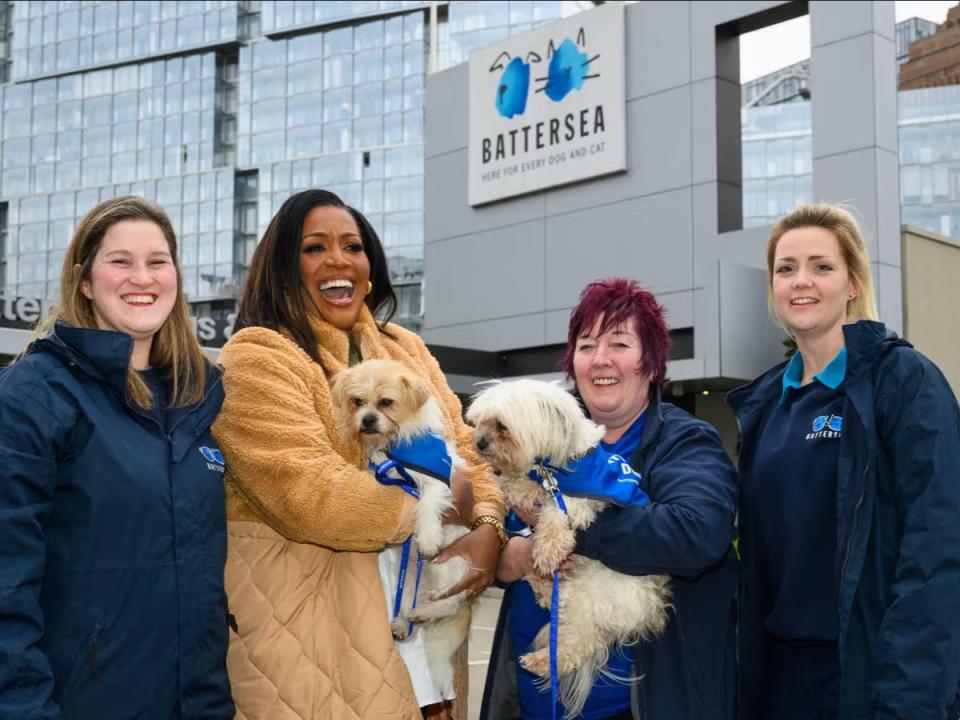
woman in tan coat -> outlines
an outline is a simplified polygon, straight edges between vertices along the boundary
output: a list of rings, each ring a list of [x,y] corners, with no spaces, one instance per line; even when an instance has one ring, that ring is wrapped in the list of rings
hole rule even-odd
[[[393,644],[376,551],[404,540],[412,532],[414,499],[398,488],[379,484],[363,465],[358,447],[341,439],[333,415],[329,383],[336,372],[364,358],[396,359],[429,381],[446,417],[446,434],[471,467],[454,475],[452,485],[462,520],[474,529],[440,554],[438,559],[461,554],[473,568],[459,585],[475,596],[492,581],[502,540],[503,502],[487,467],[479,467],[457,398],[449,389],[436,361],[416,335],[387,321],[397,305],[379,238],[364,217],[331,193],[313,189],[290,197],[272,220],[254,255],[233,335],[221,353],[226,399],[214,430],[226,461],[228,536],[226,587],[233,620],[228,666],[239,718],[415,719],[421,716],[405,664]],[[466,718],[465,654],[460,652],[457,701],[424,709],[428,717]]]

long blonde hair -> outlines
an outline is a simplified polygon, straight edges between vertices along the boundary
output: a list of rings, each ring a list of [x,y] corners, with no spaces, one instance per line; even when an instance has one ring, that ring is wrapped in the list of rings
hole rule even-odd
[[[778,221],[773,228],[767,245],[768,303],[772,317],[790,334],[777,315],[773,298],[774,264],[777,246],[782,236],[790,230],[807,227],[818,227],[830,231],[837,239],[851,279],[856,284],[858,291],[853,299],[847,301],[847,322],[852,323],[861,320],[878,320],[878,313],[868,253],[862,232],[854,216],[842,207],[823,203],[819,204],[801,204]]]
[[[116,223],[124,221],[146,221],[154,223],[163,233],[176,269],[177,281],[177,297],[170,314],[153,338],[149,359],[151,365],[162,370],[172,383],[171,406],[183,406],[197,403],[203,398],[206,376],[206,361],[193,331],[182,287],[182,278],[177,256],[177,241],[170,219],[161,208],[139,197],[123,196],[102,202],[89,211],[79,224],[65,253],[61,272],[59,302],[37,326],[34,338],[48,334],[58,320],[76,327],[96,329],[97,325],[92,301],[82,293],[82,284],[90,280],[93,263],[108,229]],[[132,402],[141,407],[151,407],[153,403],[152,393],[137,371],[130,367],[127,378],[127,392]]]

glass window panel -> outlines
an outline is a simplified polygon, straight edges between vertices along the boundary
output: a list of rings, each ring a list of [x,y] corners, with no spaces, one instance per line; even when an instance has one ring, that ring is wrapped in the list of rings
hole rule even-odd
[[[384,62],[383,51],[379,48],[358,53],[354,57],[354,70],[353,83],[362,83],[380,80],[383,78],[383,66]]]
[[[329,57],[340,54],[353,52],[353,27],[345,27],[324,33],[324,56]]]
[[[288,67],[287,80],[287,93],[291,95],[309,92],[323,91],[323,76],[317,72],[317,62],[308,62]]]
[[[251,136],[251,160],[252,164],[259,164],[284,157],[283,156],[285,145],[284,132],[282,130],[272,132],[258,133]]]
[[[403,143],[403,114],[398,112],[396,113],[389,113],[384,116],[384,144],[389,145]]]
[[[356,27],[354,37],[355,49],[360,50],[382,47],[384,39],[384,29],[382,21],[375,21],[362,24]]]
[[[422,177],[392,179],[385,181],[384,204],[384,211],[408,210],[419,209],[423,207],[423,181]]]
[[[350,145],[351,127],[351,122],[349,120],[327,123],[323,125],[323,152],[328,153],[340,152],[349,149]]]
[[[291,190],[297,190],[306,189],[311,187],[311,160],[302,160],[292,164]]]
[[[111,121],[112,97],[108,95],[83,101],[83,123],[85,127],[107,124]]]
[[[423,74],[424,70],[425,46],[423,43],[412,43],[404,46],[404,75]]]
[[[49,224],[49,235],[48,244],[51,249],[63,249],[67,247],[74,231],[75,227],[75,223],[71,215],[70,219],[54,221]],[[62,264],[62,255],[57,265]]]
[[[383,85],[380,83],[373,83],[355,87],[353,108],[355,117],[373,116],[371,115],[382,116],[384,111],[383,100]]]
[[[82,183],[86,186],[103,185],[110,182],[110,156],[101,157],[83,158],[81,169]]]
[[[53,132],[56,128],[56,117],[55,106],[39,107],[33,111],[33,133],[36,134]]]
[[[353,147],[356,149],[374,147],[382,145],[383,134],[382,117],[377,116],[355,120],[353,127]]]
[[[309,60],[315,60],[322,57],[323,45],[323,35],[319,32],[290,39],[288,42],[288,62],[292,64],[302,61]]]
[[[82,104],[83,101],[71,101],[61,102],[58,108],[57,115],[57,126],[59,130],[69,130],[81,127],[83,123]],[[5,131],[8,135],[12,134],[13,130],[10,126],[9,117],[9,112],[7,115],[7,121],[4,126]]]
[[[55,161],[56,157],[56,136],[52,134],[35,136],[32,143],[31,164],[47,163]]]
[[[118,153],[113,156],[112,165],[112,182],[119,182],[132,179],[136,174],[136,151]]]
[[[353,55],[339,55],[324,60],[323,67],[323,79],[324,87],[337,87],[349,84],[352,80],[352,73]]]
[[[207,201],[200,204],[198,223],[198,227],[201,232],[209,232],[215,230],[216,220],[216,201]],[[204,247],[201,246],[200,250],[201,254],[201,262],[204,262]],[[211,255],[210,260],[212,260],[212,248],[210,248]],[[209,245],[207,242],[203,245]]]
[[[283,94],[285,86],[285,67],[277,67],[261,70],[253,73],[253,83],[252,87],[254,100],[280,96]]]
[[[83,131],[83,151],[85,156],[110,154],[111,148],[111,127],[108,125],[89,128]]]
[[[352,92],[350,87],[326,91],[323,96],[323,108],[322,116],[324,122],[339,120],[351,117],[352,113]]]
[[[319,126],[304,126],[290,129],[287,133],[287,143],[286,156],[291,158],[302,157],[319,154],[322,150],[321,137],[321,132]]]
[[[287,113],[286,115],[288,127],[294,127],[310,123],[319,123],[322,117],[321,113],[322,103],[321,95],[317,94],[313,95],[303,95],[289,98],[287,102]],[[345,91],[349,94],[349,88]]]
[[[419,12],[407,14],[404,18],[404,41],[407,42],[422,40],[424,36],[424,13]],[[488,4],[496,4],[492,2]]]
[[[21,166],[28,166],[31,160],[30,155],[31,142],[29,137],[8,140],[3,143],[3,167],[7,168]]]
[[[26,194],[29,190],[29,167],[19,168],[5,169],[3,173],[2,188],[3,194],[7,196],[17,196]]]
[[[56,65],[58,70],[69,69],[79,64],[78,57],[79,44],[77,40],[66,40],[57,44],[57,56]]]
[[[384,45],[388,45],[399,44],[403,42],[403,19],[400,15],[389,19],[384,22]],[[455,11],[451,9],[458,4],[453,4],[450,11],[451,15]]]
[[[395,78],[402,77],[404,68],[403,65],[403,58],[404,50],[401,44],[396,46],[388,47],[384,50],[383,67],[383,75],[384,79]]]
[[[401,147],[385,150],[383,154],[384,160],[384,177],[390,178],[424,174],[423,151],[422,147]]]
[[[409,143],[423,141],[423,110],[409,111],[404,113],[404,128],[403,141]]]
[[[164,95],[165,111],[167,114],[180,112],[182,108],[182,84],[166,85]]]
[[[384,83],[384,112],[388,113],[398,111],[403,109],[403,80],[393,80]]]
[[[217,230],[233,230],[233,199],[223,199],[216,202],[216,217],[215,222]]]
[[[115,95],[113,106],[113,118],[114,122],[119,122],[135,120],[138,116],[138,92],[134,90]]]
[[[20,205],[20,223],[31,223],[46,222],[48,218],[48,198],[45,196],[22,198]]]
[[[404,110],[416,110],[420,109],[424,106],[423,97],[423,84],[424,80],[423,75],[415,75],[404,79]]]
[[[70,160],[68,161],[62,161],[56,164],[55,179],[55,186],[57,190],[70,190],[80,186],[80,160]]]
[[[383,181],[370,181],[363,184],[363,202],[362,209],[365,214],[382,212],[383,208]]]
[[[13,110],[5,112],[4,131],[6,137],[21,136],[28,136],[31,131],[31,109],[27,108],[22,110]]]

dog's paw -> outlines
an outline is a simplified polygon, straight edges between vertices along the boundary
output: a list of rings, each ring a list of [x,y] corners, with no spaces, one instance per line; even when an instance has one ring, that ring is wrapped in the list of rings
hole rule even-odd
[[[443,531],[441,526],[434,530],[426,530],[421,532],[415,536],[416,548],[425,558],[432,558],[442,549],[443,543]]]
[[[392,634],[395,640],[401,641],[406,640],[410,633],[409,623],[406,618],[399,617],[392,621],[391,626]]]
[[[548,648],[544,648],[523,655],[520,659],[520,663],[525,669],[539,677],[546,678],[550,678],[550,661]]]

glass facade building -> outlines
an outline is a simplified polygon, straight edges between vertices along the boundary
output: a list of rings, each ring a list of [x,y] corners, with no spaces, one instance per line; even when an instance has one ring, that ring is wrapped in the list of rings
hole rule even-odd
[[[169,212],[180,240],[185,290],[191,303],[203,312],[225,313],[233,308],[259,237],[282,202],[294,192],[311,187],[329,188],[366,213],[383,240],[398,295],[397,320],[415,329],[420,325],[424,210],[424,91],[426,72],[466,61],[470,50],[592,6],[591,2],[509,1],[428,2],[404,0],[373,0],[369,2],[216,0],[39,0],[0,3],[0,290],[9,297],[55,298],[63,253],[78,220],[98,201],[129,192],[156,201]]]
[[[795,90],[801,86],[792,84],[807,73],[810,60],[805,60],[743,85],[741,94],[742,184],[743,227],[767,226],[801,202],[814,201],[812,183],[812,137],[811,100]],[[901,211],[901,221],[951,237],[960,237],[960,85],[898,92]],[[937,24],[917,17],[896,24],[896,47],[898,67],[908,60],[910,43],[936,32]]]
[[[960,239],[960,85],[902,91],[898,92],[901,213],[901,222]],[[811,107],[809,102],[796,102],[764,107],[742,109],[743,214],[744,228],[770,224],[800,202],[815,200],[812,196]]]

